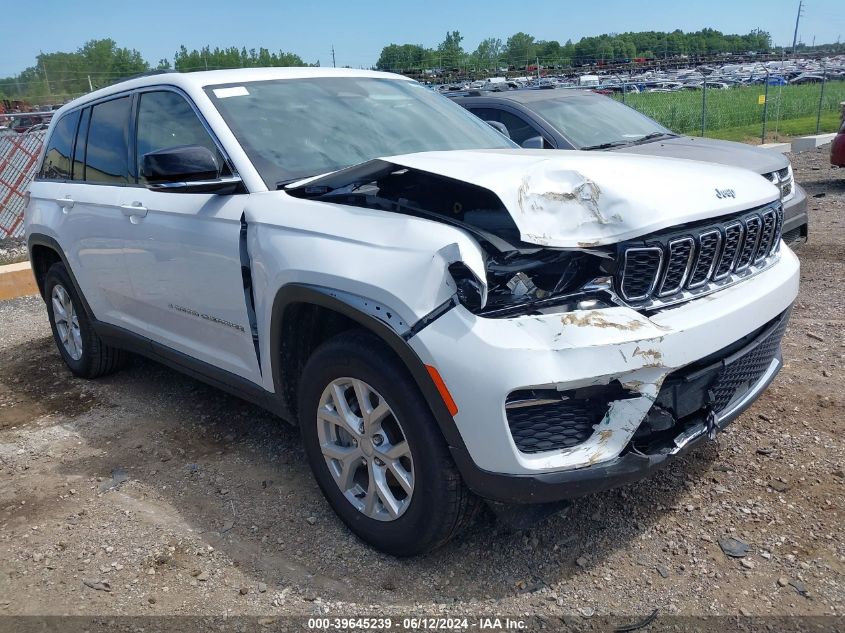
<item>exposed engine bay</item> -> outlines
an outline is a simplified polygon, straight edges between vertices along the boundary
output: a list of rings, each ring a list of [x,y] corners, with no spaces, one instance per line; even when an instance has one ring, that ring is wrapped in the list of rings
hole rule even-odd
[[[493,192],[482,187],[443,176],[400,166],[381,160],[374,160],[285,190],[288,194],[303,198],[406,214],[452,224],[471,233],[485,252],[486,284],[482,283],[463,262],[454,262],[449,267],[461,303],[474,313],[491,317],[538,313],[545,307],[555,307],[559,312],[563,304],[572,303],[572,309],[604,307],[612,302],[612,293],[608,292],[610,280],[615,271],[615,247],[600,247],[579,249],[547,248],[523,242],[511,215]]]

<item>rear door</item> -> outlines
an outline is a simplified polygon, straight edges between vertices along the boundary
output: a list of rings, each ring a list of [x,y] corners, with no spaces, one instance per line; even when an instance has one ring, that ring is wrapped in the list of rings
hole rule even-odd
[[[245,287],[241,261],[242,253],[241,221],[248,194],[220,195],[207,193],[161,192],[148,190],[140,168],[144,154],[181,145],[204,145],[217,156],[221,175],[232,175],[232,168],[219,143],[186,95],[175,89],[159,87],[136,93],[135,140],[132,161],[139,186],[123,190],[119,204],[130,215],[125,219],[126,261],[133,290],[131,317],[133,328],[158,343],[255,382],[260,382],[260,371],[249,311],[249,292]]]
[[[36,211],[53,215],[45,224],[52,227],[84,295],[97,319],[125,327],[127,303],[131,291],[123,253],[123,218],[116,203],[129,181],[128,166],[128,131],[131,97],[123,95],[108,99],[66,114],[57,122],[48,144],[37,188],[33,186],[33,192],[37,192]]]

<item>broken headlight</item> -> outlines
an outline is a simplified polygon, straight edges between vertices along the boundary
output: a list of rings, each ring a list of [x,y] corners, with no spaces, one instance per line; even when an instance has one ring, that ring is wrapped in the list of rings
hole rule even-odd
[[[560,310],[601,308],[610,298],[595,282],[612,274],[613,258],[602,253],[570,250],[539,249],[532,251],[510,251],[492,254],[486,260],[487,286],[486,298],[483,292],[484,286],[465,265],[459,262],[451,265],[449,269],[456,284],[458,300],[472,312],[487,316],[508,316],[531,313],[547,306]]]

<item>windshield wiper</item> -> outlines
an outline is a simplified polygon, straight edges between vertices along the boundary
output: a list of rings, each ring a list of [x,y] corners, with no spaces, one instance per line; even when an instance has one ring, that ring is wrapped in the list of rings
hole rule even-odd
[[[600,144],[590,146],[586,146],[581,148],[583,150],[599,150],[628,145],[631,142],[627,141],[613,141]]]
[[[647,134],[641,137],[630,142],[629,144],[634,145],[645,143],[658,138],[662,138],[666,137],[673,138],[677,136],[676,134],[663,132],[652,132],[654,133]]]
[[[292,178],[287,179],[275,182],[275,186],[276,190],[282,189],[288,185],[292,183],[307,179],[315,176],[319,174],[317,174],[310,176],[304,176]]]
[[[630,146],[648,142],[648,141],[663,137],[676,137],[676,134],[663,132],[652,132],[636,139],[628,140],[619,140],[596,145],[582,147],[581,150],[597,150],[608,149],[614,147]]]

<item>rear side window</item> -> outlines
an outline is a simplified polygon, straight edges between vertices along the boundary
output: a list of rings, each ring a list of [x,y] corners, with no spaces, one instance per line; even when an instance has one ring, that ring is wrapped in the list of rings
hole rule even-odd
[[[85,179],[84,170],[84,165],[87,136],[90,119],[91,109],[86,107],[82,112],[76,138],[74,153],[72,172],[72,179],[76,181],[81,181]]]
[[[189,103],[180,95],[171,91],[156,91],[141,93],[137,116],[137,129],[136,158],[140,182],[144,183],[143,170],[143,156],[148,153],[183,145],[198,145],[206,147],[217,157],[218,165],[222,167],[222,176],[230,174],[223,157],[206,129]]]
[[[75,111],[65,115],[59,120],[54,128],[48,144],[39,177],[44,179],[57,180],[66,180],[71,178],[71,161],[79,116],[79,111]]]
[[[85,181],[113,185],[126,185],[129,181],[128,158],[128,128],[132,97],[126,96],[94,105],[92,109],[85,160]]]

